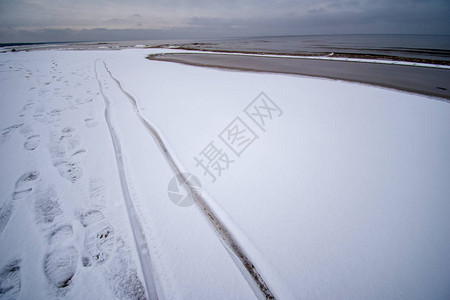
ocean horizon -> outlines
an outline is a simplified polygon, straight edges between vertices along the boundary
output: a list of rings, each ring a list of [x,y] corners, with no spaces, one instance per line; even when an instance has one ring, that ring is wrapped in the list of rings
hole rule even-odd
[[[381,56],[430,60],[450,62],[450,35],[396,34],[335,34],[331,35],[303,35],[236,37],[197,39],[175,39],[163,40],[159,39],[119,41],[80,41],[25,43],[1,43],[0,47],[7,50],[13,47],[20,49],[29,50],[40,48],[51,48],[58,47],[83,50],[87,49],[106,48],[118,49],[138,46],[145,47],[179,48],[189,50],[219,51],[236,52],[305,55],[360,55]]]

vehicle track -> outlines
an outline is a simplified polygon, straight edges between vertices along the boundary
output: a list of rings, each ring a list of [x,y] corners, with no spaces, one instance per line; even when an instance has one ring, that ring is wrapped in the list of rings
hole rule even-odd
[[[238,269],[240,270],[258,298],[269,299],[275,299],[275,297],[253,263],[245,252],[243,248],[207,202],[193,186],[185,176],[178,166],[162,140],[161,136],[155,128],[144,118],[140,112],[139,106],[136,98],[126,91],[119,80],[114,77],[104,61],[102,61],[106,70],[121,90],[130,101],[138,118],[151,135],[155,141],[175,174],[179,174],[183,179],[183,185],[185,189],[193,198],[197,206],[215,230],[221,239],[221,241],[232,257],[235,263],[239,262],[241,266],[237,265]],[[242,265],[248,273],[248,274],[243,273]],[[253,282],[249,282],[249,275]],[[256,283],[257,288],[254,287]]]
[[[98,83],[101,94],[105,102],[105,117],[111,137],[114,149],[121,186],[134,238],[143,274],[148,297],[152,300],[158,300],[158,293],[156,288],[155,279],[148,247],[140,224],[138,220],[137,213],[133,205],[131,198],[125,173],[123,158],[120,141],[111,123],[111,115],[110,103],[104,92],[102,84],[98,77],[97,62],[101,59],[97,59],[94,64],[95,75]]]

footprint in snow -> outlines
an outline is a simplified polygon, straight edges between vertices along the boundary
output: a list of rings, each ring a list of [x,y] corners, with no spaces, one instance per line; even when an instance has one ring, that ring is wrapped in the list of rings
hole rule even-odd
[[[50,114],[53,118],[54,117],[60,116],[62,112],[62,109],[56,108],[52,110],[51,109]]]
[[[42,122],[46,122],[48,121],[48,117],[44,107],[38,107],[34,112],[33,116],[32,116],[35,121]]]
[[[105,203],[105,185],[103,179],[94,178],[90,180],[89,185],[89,195],[90,203],[91,203],[93,207],[104,207]]]
[[[62,161],[55,164],[55,168],[56,167],[59,174],[64,178],[68,180],[73,183],[77,182],[81,177],[83,173],[83,172],[80,166],[77,162],[66,161]]]
[[[52,246],[61,244],[72,237],[73,235],[73,229],[72,225],[66,224],[61,226],[56,229],[50,234],[48,238],[48,242],[49,246]]]
[[[22,126],[20,130],[20,134],[24,136],[24,137],[28,137],[28,136],[32,135],[33,129],[32,131],[32,127],[28,124],[27,124],[23,126]]]
[[[0,272],[0,299],[17,299],[19,295],[21,288],[21,276],[20,272],[21,266],[21,259],[16,259],[18,260],[14,260],[4,267]]]
[[[39,146],[40,142],[40,136],[38,135],[35,135],[28,137],[24,144],[24,148],[28,150],[34,150]]]
[[[85,247],[87,255],[82,258],[82,262],[83,266],[88,267],[95,263],[99,265],[105,266],[104,271],[105,278],[113,290],[117,298],[122,299],[145,299],[145,292],[144,287],[137,274],[137,270],[131,257],[131,253],[124,240],[120,237],[115,237],[114,231],[112,227],[107,221],[102,212],[98,210],[89,210],[80,216],[80,223],[85,227]]]
[[[23,198],[27,196],[36,188],[40,174],[38,171],[35,170],[24,173],[16,182],[15,185],[15,190],[13,194],[13,198],[14,200]]]
[[[87,150],[83,149],[81,149],[77,151],[72,154],[71,157],[73,159],[79,159],[82,155],[83,154],[87,152]]]
[[[84,120],[85,122],[86,127],[91,128],[93,128],[99,125],[99,123],[95,120],[92,118],[87,118]]]
[[[36,222],[45,226],[51,225],[58,216],[62,215],[62,211],[60,207],[60,204],[58,196],[52,186],[47,188],[36,192],[34,204],[34,211]]]
[[[61,130],[61,135],[58,136],[54,136],[49,146],[50,153],[53,161],[53,164],[61,176],[73,183],[77,182],[82,176],[83,172],[79,160],[82,154],[86,152],[86,150],[80,148],[80,138],[74,134],[76,129],[72,127],[66,127]]]
[[[28,103],[23,106],[23,110],[26,111],[28,111],[32,109],[35,104],[34,102],[29,102],[31,103]]]
[[[69,126],[64,128],[61,131],[61,137],[60,139],[62,140],[64,138],[72,137],[74,132],[75,132],[75,128]]]
[[[101,264],[108,260],[115,248],[115,236],[113,227],[107,221],[104,216],[103,213],[97,210],[90,210],[80,216],[80,222],[85,228],[85,248],[88,255],[87,257],[83,259],[83,265],[87,266],[91,265],[90,261]]]
[[[85,227],[95,224],[104,220],[105,219],[103,213],[98,210],[88,210],[80,216],[80,223]]]
[[[79,259],[79,255],[77,249],[72,245],[73,227],[69,223],[56,228],[48,237],[48,241],[47,254],[45,255],[43,264],[44,272],[49,282],[60,291],[65,291],[70,285],[76,272]]]
[[[1,234],[8,223],[13,211],[14,207],[13,200],[10,198],[8,198],[3,204],[0,208],[0,232]]]
[[[105,277],[112,288],[117,298],[122,299],[145,299],[145,291],[142,283],[137,274],[137,270],[131,257],[130,251],[123,240],[119,238],[118,241],[118,246],[115,254],[110,262],[107,270],[105,273]],[[124,281],[128,284],[123,284]]]
[[[47,254],[44,259],[44,271],[50,283],[56,287],[62,289],[68,287],[72,282],[74,276],[76,272],[79,258],[78,252],[74,246],[68,246],[55,249]]]
[[[12,197],[8,197],[6,201],[2,205],[0,208],[0,234],[7,225],[14,210],[16,200],[24,198],[31,194],[35,188],[39,177],[39,172],[35,171],[31,171],[26,173],[19,178],[16,182],[14,191]]]
[[[9,139],[16,130],[20,128],[25,124],[21,123],[19,124],[17,124],[4,128],[0,134],[0,145],[1,145],[8,141]]]

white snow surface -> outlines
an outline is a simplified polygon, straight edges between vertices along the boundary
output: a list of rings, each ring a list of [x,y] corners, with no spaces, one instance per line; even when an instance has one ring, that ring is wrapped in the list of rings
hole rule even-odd
[[[167,186],[174,174],[158,145],[137,117],[129,98],[111,77],[106,68],[137,101],[139,113],[158,130],[168,150],[182,170],[193,174],[201,180],[204,197],[243,248],[275,296],[280,299],[448,299],[450,295],[450,154],[450,103],[438,99],[361,84],[299,76],[228,71],[146,60],[146,56],[153,53],[186,51],[153,49],[130,49],[117,51],[37,51],[0,54],[0,299],[39,299],[140,299],[150,297],[155,289],[159,299],[251,299],[256,297],[245,277],[197,206],[178,207],[168,199]],[[218,136],[237,116],[259,136],[239,157]],[[211,141],[234,161],[213,181],[194,160]],[[284,112],[265,119],[265,132],[243,112],[262,91]],[[113,144],[111,129],[121,149]],[[109,127],[104,113],[111,117]],[[128,194],[133,211],[127,204]]]

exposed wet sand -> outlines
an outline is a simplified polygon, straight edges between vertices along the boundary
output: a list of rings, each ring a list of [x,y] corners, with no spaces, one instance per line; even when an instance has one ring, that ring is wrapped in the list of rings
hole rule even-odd
[[[359,62],[324,60],[296,58],[268,57],[241,55],[217,54],[189,53],[183,54],[172,53],[168,54],[149,55],[148,59],[153,60],[180,63],[197,66],[246,71],[291,74],[318,77],[362,83],[396,89],[409,92],[442,98],[445,102],[450,102],[450,69],[434,68],[363,62]]]

